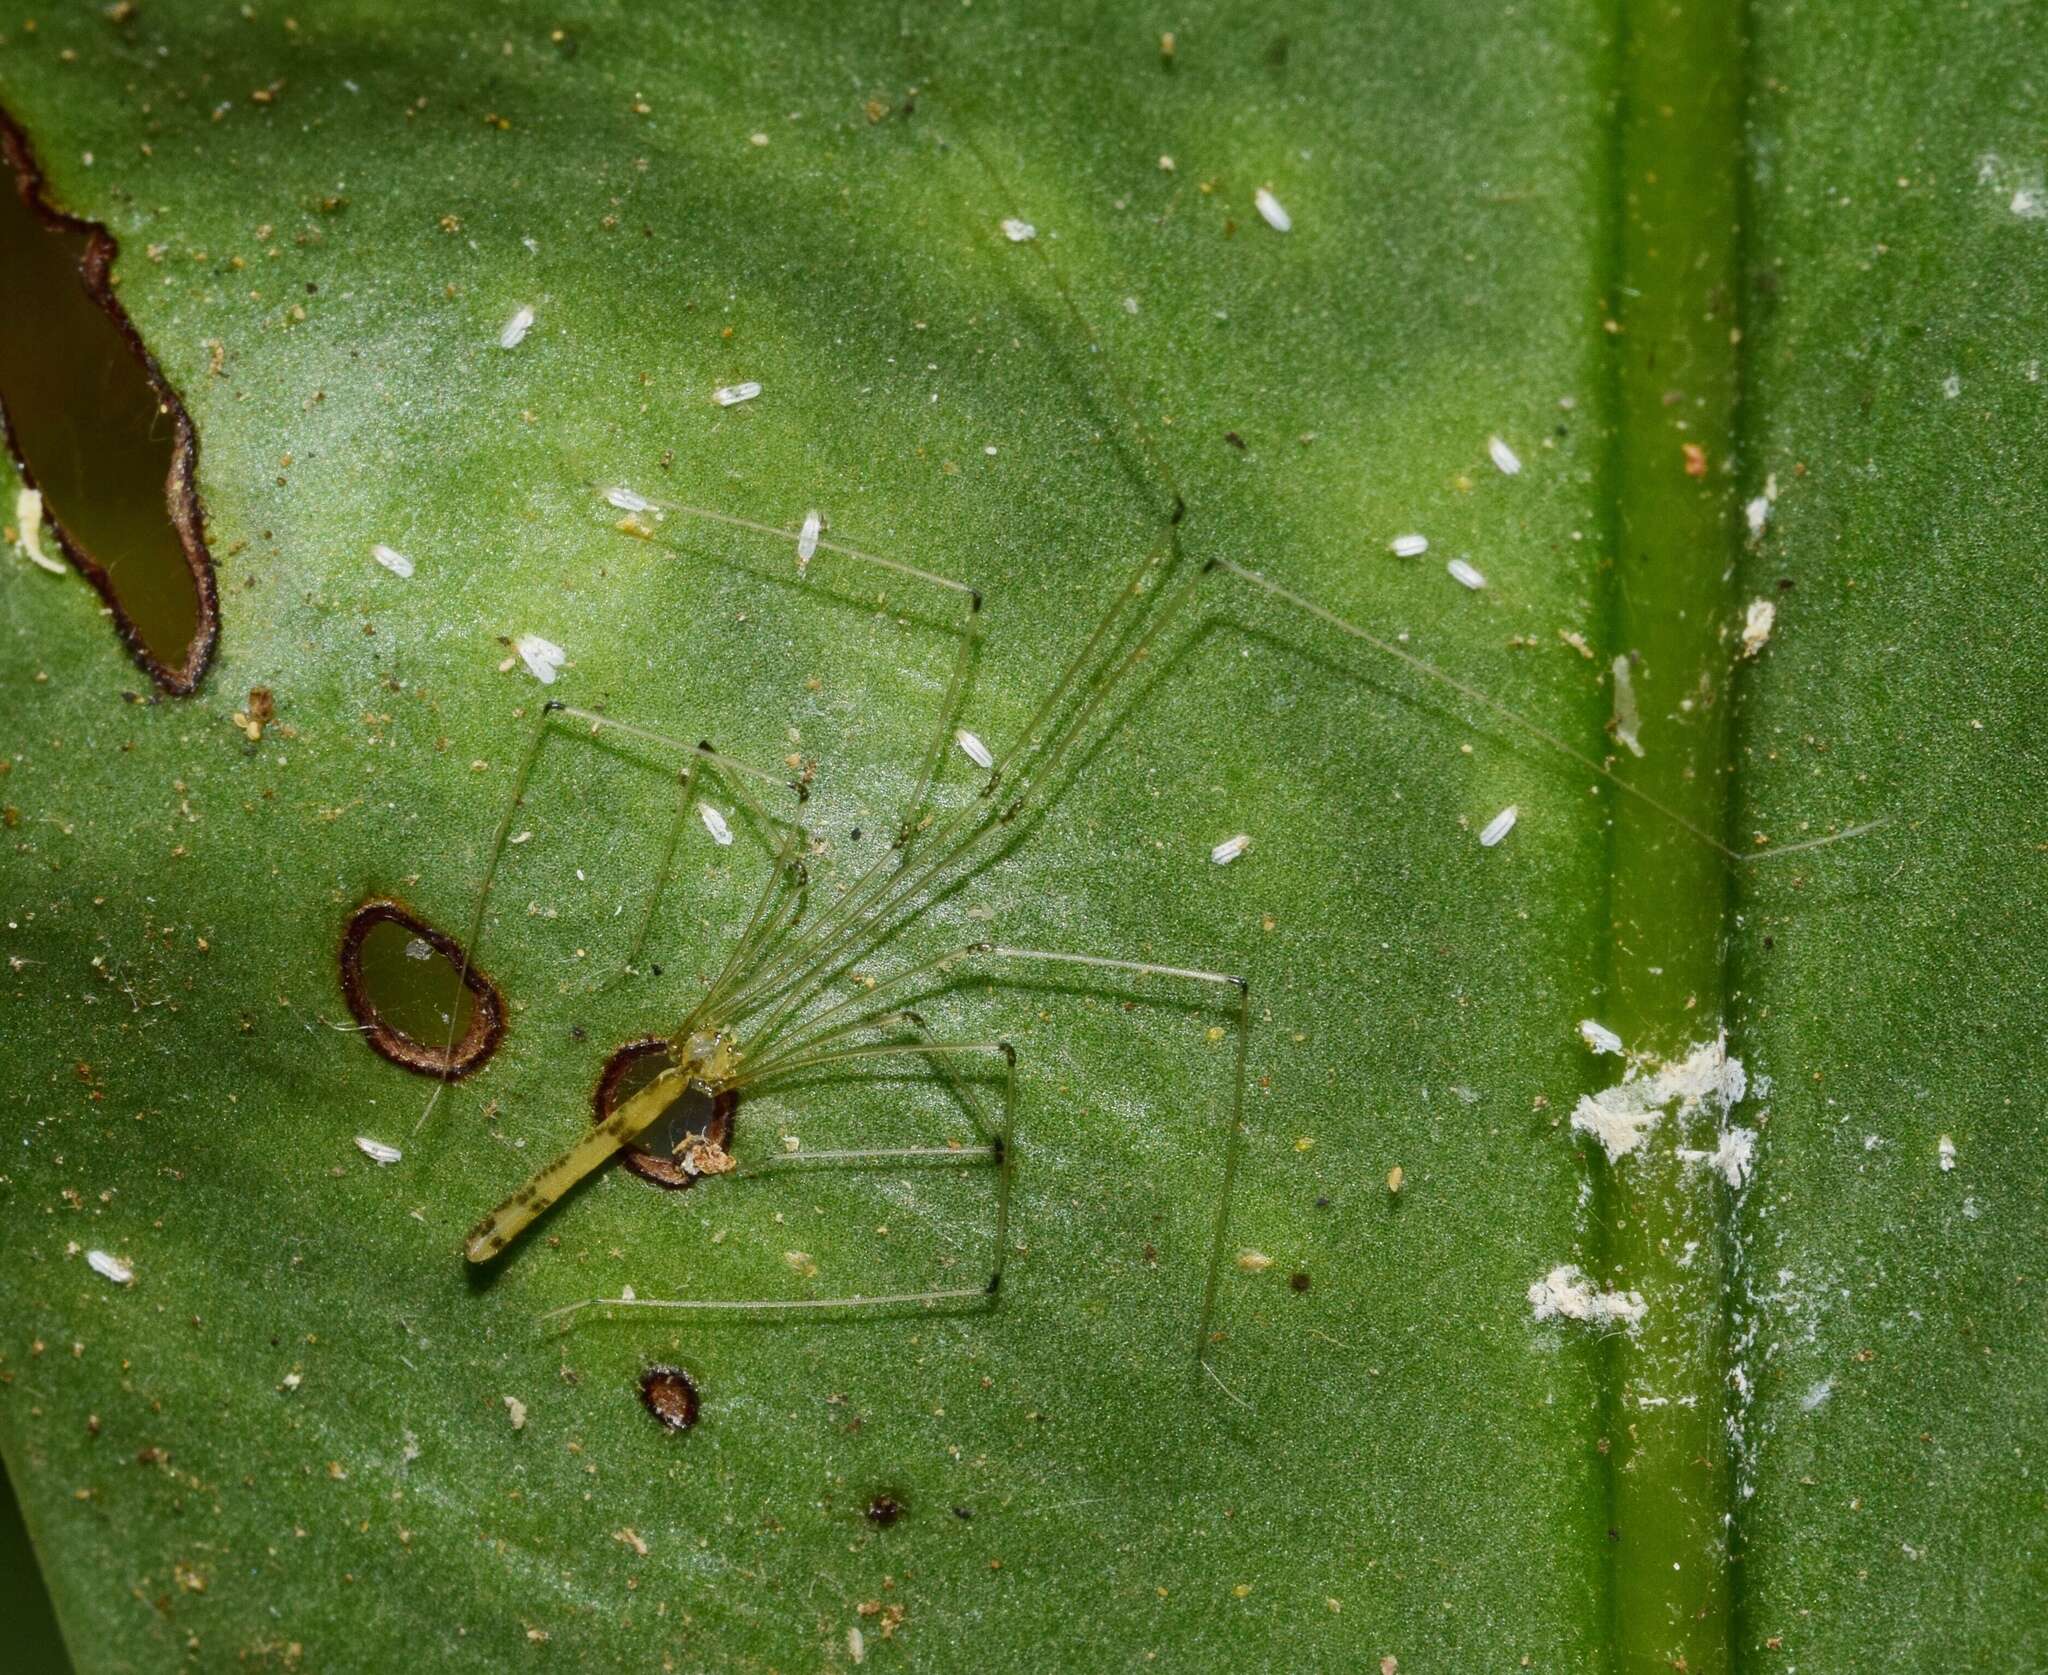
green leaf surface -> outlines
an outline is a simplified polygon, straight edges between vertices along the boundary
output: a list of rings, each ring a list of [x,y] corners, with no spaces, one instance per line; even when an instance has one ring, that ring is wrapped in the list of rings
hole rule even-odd
[[[0,30],[0,103],[36,143],[55,201],[120,239],[119,296],[196,423],[222,640],[201,693],[149,704],[91,589],[0,554],[1,1058],[0,1443],[80,1668],[1073,1668],[2022,1669],[2048,1629],[2037,1440],[2048,1427],[2040,1268],[2043,452],[2048,253],[2040,10],[2021,4],[1258,8],[590,8],[572,16],[423,3],[236,10],[156,0],[123,21],[86,6]],[[598,491],[615,485],[791,530],[816,507],[831,539],[977,586],[987,606],[958,720],[1002,751],[1184,498],[1177,561],[1254,569],[1449,674],[1656,799],[1652,809],[1493,710],[1215,566],[989,863],[860,964],[874,978],[978,939],[1245,974],[1252,996],[1246,1136],[1206,1372],[1191,1354],[1225,1159],[1233,1006],[1168,979],[978,968],[919,1006],[941,1037],[1014,1042],[1021,1066],[1007,1269],[994,1303],[869,1318],[539,1317],[587,1297],[796,1298],[978,1285],[995,1223],[992,1170],[796,1171],[668,1193],[607,1168],[488,1272],[463,1262],[463,1232],[584,1127],[608,1055],[681,1023],[746,921],[770,848],[730,797],[731,848],[687,823],[641,973],[618,984],[676,806],[674,752],[558,727],[520,807],[479,954],[510,1007],[505,1044],[413,1133],[432,1083],[372,1053],[343,1005],[336,947],[356,905],[390,895],[460,938],[544,696],[771,767],[810,763],[816,912],[880,853],[914,784],[960,640],[952,598],[907,578],[677,515],[636,541]],[[737,1152],[941,1144],[968,1131],[945,1081],[896,1062],[745,1099]],[[1726,1035],[1745,1095],[1663,1117],[1618,1161],[1570,1118],[1622,1071],[1580,1039],[1581,1019],[1611,1027],[1650,1072]],[[1643,1309],[1633,1328],[1534,1316],[1530,1288],[1565,1265]],[[636,1392],[657,1362],[697,1381],[696,1427],[661,1429]],[[510,647],[527,633],[569,656],[546,694]],[[1617,656],[1638,699],[1640,760],[1613,733]],[[1739,1130],[1753,1149],[1740,1187],[1697,1160]],[[1878,819],[1879,830],[1759,864],[1722,856],[1823,838]],[[948,747],[938,802],[967,807],[978,781]],[[255,687],[275,694],[260,740],[235,722]],[[1768,641],[1743,654],[1753,600],[1776,605]]]

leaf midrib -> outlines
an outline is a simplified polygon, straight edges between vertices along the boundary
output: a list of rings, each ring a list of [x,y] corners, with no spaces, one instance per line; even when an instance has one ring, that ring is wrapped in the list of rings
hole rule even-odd
[[[1615,7],[1610,151],[1610,270],[1599,328],[1610,337],[1609,557],[1602,600],[1609,653],[1630,656],[1645,755],[1634,761],[1617,741],[1610,750],[1630,782],[1732,848],[1732,652],[1724,629],[1739,607],[1743,244],[1746,3],[1742,0],[1696,0],[1687,7],[1623,0]],[[1738,1664],[1738,1602],[1729,1557],[1733,1511],[1726,1356],[1731,1193],[1711,1170],[1683,1168],[1671,1124],[1615,1168],[1595,1162],[1600,1282],[1644,1294],[1650,1311],[1639,1331],[1609,1339],[1603,1359],[1601,1426],[1607,1495],[1607,1639],[1616,1669],[1730,1670]],[[1731,862],[1633,798],[1612,806],[1601,1010],[1633,1052],[1675,1059],[1726,1025]],[[1665,1398],[1661,1406],[1624,1405],[1631,1389]]]

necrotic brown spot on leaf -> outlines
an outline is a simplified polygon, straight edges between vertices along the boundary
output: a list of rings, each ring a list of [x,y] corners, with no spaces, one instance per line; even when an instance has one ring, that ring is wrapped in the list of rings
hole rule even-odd
[[[647,1369],[639,1380],[642,1398],[649,1411],[663,1426],[676,1431],[686,1430],[695,1424],[698,1413],[698,1393],[694,1383],[681,1369],[658,1365]]]
[[[672,1191],[689,1187],[705,1176],[685,1168],[679,1157],[691,1136],[700,1136],[713,1147],[728,1151],[739,1094],[730,1088],[714,1096],[693,1083],[638,1140],[620,1150],[625,1167],[649,1183]],[[676,1064],[670,1041],[654,1035],[627,1044],[612,1055],[600,1075],[594,1095],[593,1121],[602,1122],[618,1105]]]
[[[0,191],[0,431],[26,484],[42,493],[45,516],[64,554],[101,594],[130,653],[158,686],[177,696],[195,691],[210,661],[218,634],[217,591],[196,492],[197,441],[189,416],[115,298],[110,275],[118,245],[104,227],[65,215],[47,202],[42,176],[24,133],[0,111],[0,154],[14,189]]]
[[[473,967],[462,973],[463,953],[457,942],[395,901],[377,899],[364,904],[350,916],[340,947],[341,978],[348,1006],[364,1030],[364,1039],[385,1058],[422,1074],[459,1078],[480,1066],[496,1048],[504,1030],[504,1007],[496,987]],[[455,1006],[452,1052],[449,1048],[451,1000]]]

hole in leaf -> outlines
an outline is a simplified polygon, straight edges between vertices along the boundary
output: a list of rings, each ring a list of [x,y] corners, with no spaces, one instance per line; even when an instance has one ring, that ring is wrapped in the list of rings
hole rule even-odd
[[[110,606],[118,633],[155,684],[178,696],[197,690],[219,634],[217,592],[196,492],[197,439],[188,415],[123,311],[110,282],[117,241],[101,226],[66,215],[45,199],[43,178],[24,133],[0,111],[0,161],[13,178],[0,184],[0,429],[26,484],[42,495],[42,511],[62,550]],[[0,508],[11,523],[16,508]]]
[[[670,1430],[683,1431],[694,1425],[698,1416],[699,1401],[697,1388],[689,1376],[678,1368],[657,1365],[647,1369],[641,1377],[640,1388],[643,1401],[655,1419]]]
[[[729,1155],[733,1118],[740,1098],[737,1090],[729,1089],[714,1095],[698,1083],[692,1083],[640,1137],[620,1150],[625,1167],[645,1181],[668,1190],[685,1189],[716,1169],[685,1167],[684,1156],[708,1154],[691,1143]],[[593,1122],[602,1122],[618,1105],[676,1065],[670,1041],[653,1035],[627,1044],[612,1055],[599,1077],[594,1100]]]
[[[422,1074],[459,1078],[476,1069],[496,1049],[504,1030],[504,1007],[496,987],[472,966],[457,989],[457,974],[463,964],[463,951],[454,940],[392,900],[373,900],[356,909],[348,921],[339,951],[342,981],[349,1010],[364,1027],[364,1039],[385,1058]],[[451,999],[455,1005],[453,1049],[449,1050]]]

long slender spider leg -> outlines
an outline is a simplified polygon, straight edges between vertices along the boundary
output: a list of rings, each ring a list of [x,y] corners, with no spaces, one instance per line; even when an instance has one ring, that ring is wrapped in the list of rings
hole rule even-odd
[[[982,595],[973,585],[918,568],[902,561],[867,552],[849,545],[820,537],[816,542],[816,551],[829,552],[850,560],[875,566],[968,597],[973,607],[978,608]],[[670,501],[649,501],[649,505],[665,513],[691,517],[749,531],[794,545],[802,538],[789,530],[717,510]]]
[[[1235,1065],[1229,1125],[1224,1141],[1224,1164],[1194,1348],[1197,1363],[1205,1366],[1228,1236],[1233,1198],[1244,1143],[1244,1107],[1250,1015],[1250,984],[1245,977],[1199,969],[1055,951],[1020,949],[997,945],[987,949],[988,959],[1070,965],[1165,977],[1234,989],[1237,995]]]
[[[804,1033],[784,1051],[803,1051],[854,1031],[907,1015],[894,1004],[826,1029],[819,1028],[835,1017],[871,1004],[884,992],[902,989],[916,979],[946,968],[966,954],[988,949],[985,941],[954,948],[879,980],[874,986],[803,1020],[801,1027]],[[786,1011],[778,1010],[761,1029],[749,1032],[749,1055],[758,1068],[773,1062],[766,1049],[791,1022]]]
[[[918,829],[919,818],[943,755],[949,727],[979,635],[983,595],[978,588],[890,558],[820,537],[813,537],[813,552],[827,552],[849,561],[874,566],[959,595],[962,599],[961,642],[915,789],[898,823],[896,848],[904,848]],[[748,518],[683,503],[656,501],[647,503],[663,512],[717,523],[797,544],[803,536]]]
[[[1224,1264],[1236,1181],[1240,1170],[1244,1140],[1244,1109],[1250,1017],[1250,984],[1241,976],[1201,969],[1091,955],[983,944],[951,957],[1074,966],[1186,981],[1231,989],[1236,994],[1234,1067],[1229,1123],[1224,1139],[1224,1160],[1194,1348],[1197,1362],[1206,1365],[1220,1279]],[[796,1052],[771,1067],[774,1074],[877,1051],[857,1048],[817,1054]]]
[[[974,1302],[989,1304],[999,1291],[1006,1261],[1012,1175],[1010,1153],[1016,1091],[1016,1053],[1008,1041],[926,1041],[857,1049],[829,1059],[916,1055],[943,1060],[951,1054],[999,1055],[1004,1061],[1004,1111],[995,1137],[988,1146],[971,1148],[875,1148],[815,1154],[813,1162],[825,1166],[911,1160],[940,1166],[994,1164],[998,1174],[994,1242],[988,1279],[981,1285],[884,1294],[794,1299],[672,1299],[624,1297],[586,1299],[549,1312],[543,1319],[566,1320],[592,1308],[646,1309],[711,1314],[778,1316],[796,1313],[866,1312],[906,1306]],[[765,1165],[744,1172],[763,1175],[777,1171]]]
[[[795,989],[775,1016],[778,1021],[900,927],[888,918],[965,856],[989,833],[1011,823],[1035,794],[1049,784],[1059,762],[1118,684],[1144,661],[1154,643],[1195,596],[1203,577],[1198,573],[1185,581],[1156,608],[1138,640],[1108,670],[1097,670],[1085,685],[1082,701],[1044,740],[1041,748],[1022,773],[1018,791],[991,821],[985,813],[976,829],[891,882],[866,920],[821,943],[813,937],[811,982]]]
[[[963,829],[971,826],[976,834],[992,822],[988,803],[1013,763],[1036,744],[1038,733],[1108,639],[1127,606],[1143,595],[1147,574],[1171,552],[1171,530],[1165,530],[1143,556],[1101,614],[1085,642],[1076,650],[1013,744],[997,757],[979,799],[965,806],[944,822],[925,853],[956,839]],[[806,943],[761,977],[754,990],[774,999],[790,981],[800,981],[806,969],[815,969],[819,952],[878,897],[887,894],[901,882],[908,860],[900,850],[884,854],[814,925]],[[898,865],[886,878],[879,876],[892,858]]]
[[[787,877],[796,879],[794,897],[799,900],[805,887],[801,864],[793,859],[797,848],[809,835],[801,823],[791,823],[745,929],[735,942],[721,971],[693,1012],[693,1016],[715,1014],[718,1000],[760,936],[767,933],[769,910],[778,888]]]
[[[961,643],[925,753],[916,788],[897,823],[897,836],[859,883],[864,884],[904,852],[923,828],[922,813],[943,756],[948,732],[979,639],[983,594],[974,587],[900,561],[820,537],[814,541],[812,552],[823,551],[857,563],[873,566],[958,595],[962,601]],[[733,514],[676,502],[656,502],[633,496],[638,506],[715,523],[797,544],[800,568],[808,563],[800,534]]]
[[[1583,767],[1735,864],[1753,864],[1863,835],[1888,823],[1884,817],[1813,839],[1753,852],[1740,852],[1617,773],[1612,768],[1473,685],[1339,615],[1316,602],[1224,557],[1213,558],[1210,565],[1237,577],[1253,587],[1367,645],[1424,678],[1490,711],[1539,743]]]
[[[585,1131],[576,1142],[528,1178],[519,1188],[482,1218],[465,1237],[465,1255],[474,1264],[494,1258],[576,1184],[653,1124],[688,1086],[677,1069],[666,1070],[620,1104],[604,1120]]]
[[[1087,682],[1081,679],[1129,603],[1143,596],[1148,573],[1171,554],[1172,531],[1164,530],[1105,608],[1087,639],[1071,659],[1014,744],[994,764],[980,800],[965,806],[945,823],[914,869],[907,863],[878,884],[871,884],[879,868],[872,868],[814,927],[807,941],[750,991],[774,999],[788,990],[842,950],[848,939],[865,929],[871,932],[897,907],[965,853],[998,822],[989,800],[1014,761],[1027,758],[1022,773],[1028,784],[1046,750],[1059,748],[1090,710],[1085,706],[1079,719],[1072,717],[1041,739],[1039,732],[1066,694],[1080,681],[1085,691],[1103,679],[1099,669]]]
[[[442,1054],[443,1070],[413,1131],[416,1136],[424,1127],[449,1081],[461,998],[471,970],[478,962],[487,904],[514,821],[548,733],[551,716],[563,707],[558,702],[548,701],[537,712],[529,740],[515,772],[512,788],[495,832],[485,872],[462,946],[462,955],[449,1008],[449,1027]]]
[[[1060,951],[1016,948],[997,944],[980,944],[945,957],[951,959],[1062,965],[1166,978],[1225,988],[1235,992],[1235,1051],[1229,1122],[1223,1141],[1223,1167],[1194,1348],[1197,1362],[1205,1365],[1228,1238],[1231,1213],[1244,1144],[1244,1109],[1250,1017],[1250,984],[1241,976],[1202,969]],[[793,1048],[757,1072],[765,1077],[783,1075],[800,1069],[904,1049],[884,1046],[814,1051]]]
[[[899,821],[894,847],[906,850],[921,830],[925,805],[943,757],[948,735],[948,724],[953,720],[978,638],[980,598],[976,593],[962,626],[961,641],[914,790]]]
[[[742,960],[738,947],[728,959],[726,970],[693,1010],[693,1019],[717,1011],[728,1027],[739,1019],[726,1015],[725,1002],[729,987],[742,981],[748,969],[772,957],[801,922],[808,894],[808,867],[801,858],[790,857],[786,862],[787,876],[793,887],[765,925],[755,935],[755,944]],[[800,834],[808,841],[807,828]]]
[[[1760,850],[1739,851],[1618,774],[1611,767],[1535,723],[1487,693],[1252,570],[1218,556],[1207,567],[1225,571],[1403,664],[1415,673],[1493,712],[1545,747],[1581,765],[1716,852],[1733,865],[1752,865],[1858,837],[1889,824],[1888,816],[1861,823],[1830,834]],[[1174,498],[1173,522],[1178,524],[1187,508],[1173,471],[1131,392],[1104,350],[1099,333],[1078,302],[1046,240],[1025,241],[1075,324],[1102,359],[1105,378],[1130,418],[1148,460]],[[1013,216],[1022,214],[1020,202],[966,118],[956,108],[966,145]]]
[[[660,862],[635,938],[619,969],[599,986],[601,990],[611,988],[636,970],[638,961],[652,932],[660,902],[665,891],[688,815],[697,760],[694,754],[679,773],[677,801]]]
[[[1109,383],[1127,412],[1146,456],[1173,498],[1167,521],[1172,524],[1181,523],[1187,505],[1170,465],[1140,411],[1134,397],[1120,378],[1112,376]],[[1071,319],[1108,366],[1109,360],[1096,327],[1077,302],[1046,242],[1034,238],[1025,241],[1043,268]],[[961,117],[961,126],[967,147],[1014,216],[1019,214],[1020,200],[996,166],[971,124]]]
[[[718,751],[705,740],[692,745],[642,726],[589,710],[558,703],[551,706],[553,713],[586,723],[592,735],[609,729],[664,749],[673,750],[690,758],[692,771],[701,762],[723,772],[732,791],[764,829],[787,823],[791,831],[775,866],[771,870],[749,928],[756,924],[783,873],[784,858],[807,834],[800,821],[780,822],[766,810],[748,782],[757,781],[793,792],[800,806],[808,799],[808,787],[800,780],[790,780]],[[676,840],[672,831],[668,849],[672,856]],[[649,903],[650,923],[656,903]]]

